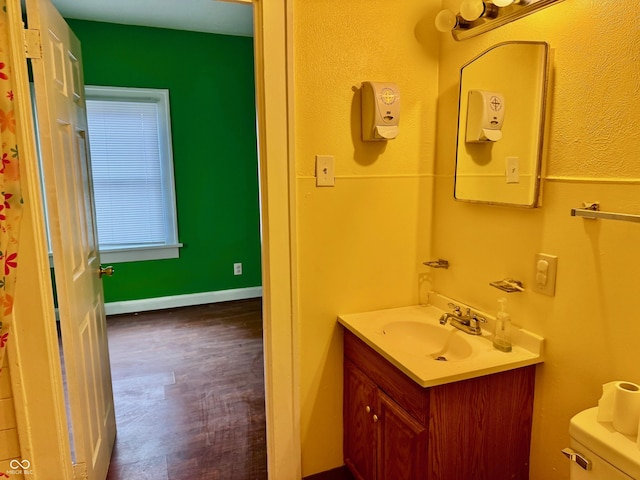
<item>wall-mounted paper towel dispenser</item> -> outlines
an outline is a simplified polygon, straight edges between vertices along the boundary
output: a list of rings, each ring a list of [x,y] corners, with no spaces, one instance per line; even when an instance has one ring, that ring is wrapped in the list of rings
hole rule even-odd
[[[398,134],[399,128],[400,98],[399,89],[397,85],[393,83],[377,82],[363,82],[361,99],[362,105],[362,139],[365,141],[384,141],[395,138]]]
[[[466,142],[471,143],[475,143],[496,142],[502,138],[502,128],[505,112],[505,99],[502,93],[479,90],[470,90],[468,96],[466,136]]]

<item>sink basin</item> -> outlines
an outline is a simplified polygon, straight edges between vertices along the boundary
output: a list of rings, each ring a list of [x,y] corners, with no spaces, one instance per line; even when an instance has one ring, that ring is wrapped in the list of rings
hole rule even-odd
[[[414,321],[398,321],[388,323],[383,326],[380,332],[389,342],[396,342],[415,353],[423,354],[432,359],[440,361],[458,361],[468,358],[473,352],[471,345],[464,337],[465,333],[459,330],[437,324],[430,324]]]
[[[450,311],[449,303],[453,302],[464,308],[469,306],[434,292],[430,292],[428,305],[417,305],[358,313],[339,315],[338,322],[344,327],[363,341],[422,387],[430,387],[504,371],[543,362],[543,337],[512,325],[512,339],[513,347],[511,352],[502,352],[492,347],[492,334],[495,324],[495,317],[475,309],[480,316],[486,317],[487,323],[483,323],[481,335],[470,335],[448,324],[442,326],[438,320],[444,312]]]

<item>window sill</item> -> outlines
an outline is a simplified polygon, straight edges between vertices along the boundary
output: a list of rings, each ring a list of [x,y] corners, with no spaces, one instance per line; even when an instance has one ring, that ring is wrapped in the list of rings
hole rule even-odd
[[[102,264],[109,263],[121,263],[141,261],[179,258],[179,249],[184,246],[181,242],[177,244],[169,245],[143,246],[138,247],[116,248],[104,249],[100,250],[100,259]],[[49,253],[50,268],[54,266],[52,253]]]
[[[179,258],[179,249],[184,245],[180,243],[179,244],[135,247],[103,249],[100,249],[100,255],[101,263],[120,263],[140,261]]]

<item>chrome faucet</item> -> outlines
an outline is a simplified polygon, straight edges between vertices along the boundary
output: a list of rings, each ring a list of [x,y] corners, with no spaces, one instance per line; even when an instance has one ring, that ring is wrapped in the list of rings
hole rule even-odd
[[[467,307],[465,314],[462,314],[461,307],[452,303],[447,304],[453,311],[453,313],[446,312],[440,317],[439,321],[441,325],[445,325],[449,321],[452,326],[472,335],[481,335],[482,333],[479,323],[486,323],[486,318],[480,316]]]

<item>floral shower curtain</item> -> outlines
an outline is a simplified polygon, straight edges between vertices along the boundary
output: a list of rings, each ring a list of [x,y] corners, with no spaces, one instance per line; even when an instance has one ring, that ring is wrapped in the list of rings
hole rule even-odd
[[[0,318],[0,375],[9,336],[13,310],[14,291],[18,261],[18,240],[19,226],[22,210],[22,199],[20,187],[19,168],[19,162],[13,101],[14,100],[9,42],[8,25],[8,18],[6,10],[6,0],[0,0],[0,7],[0,156],[0,270]]]

